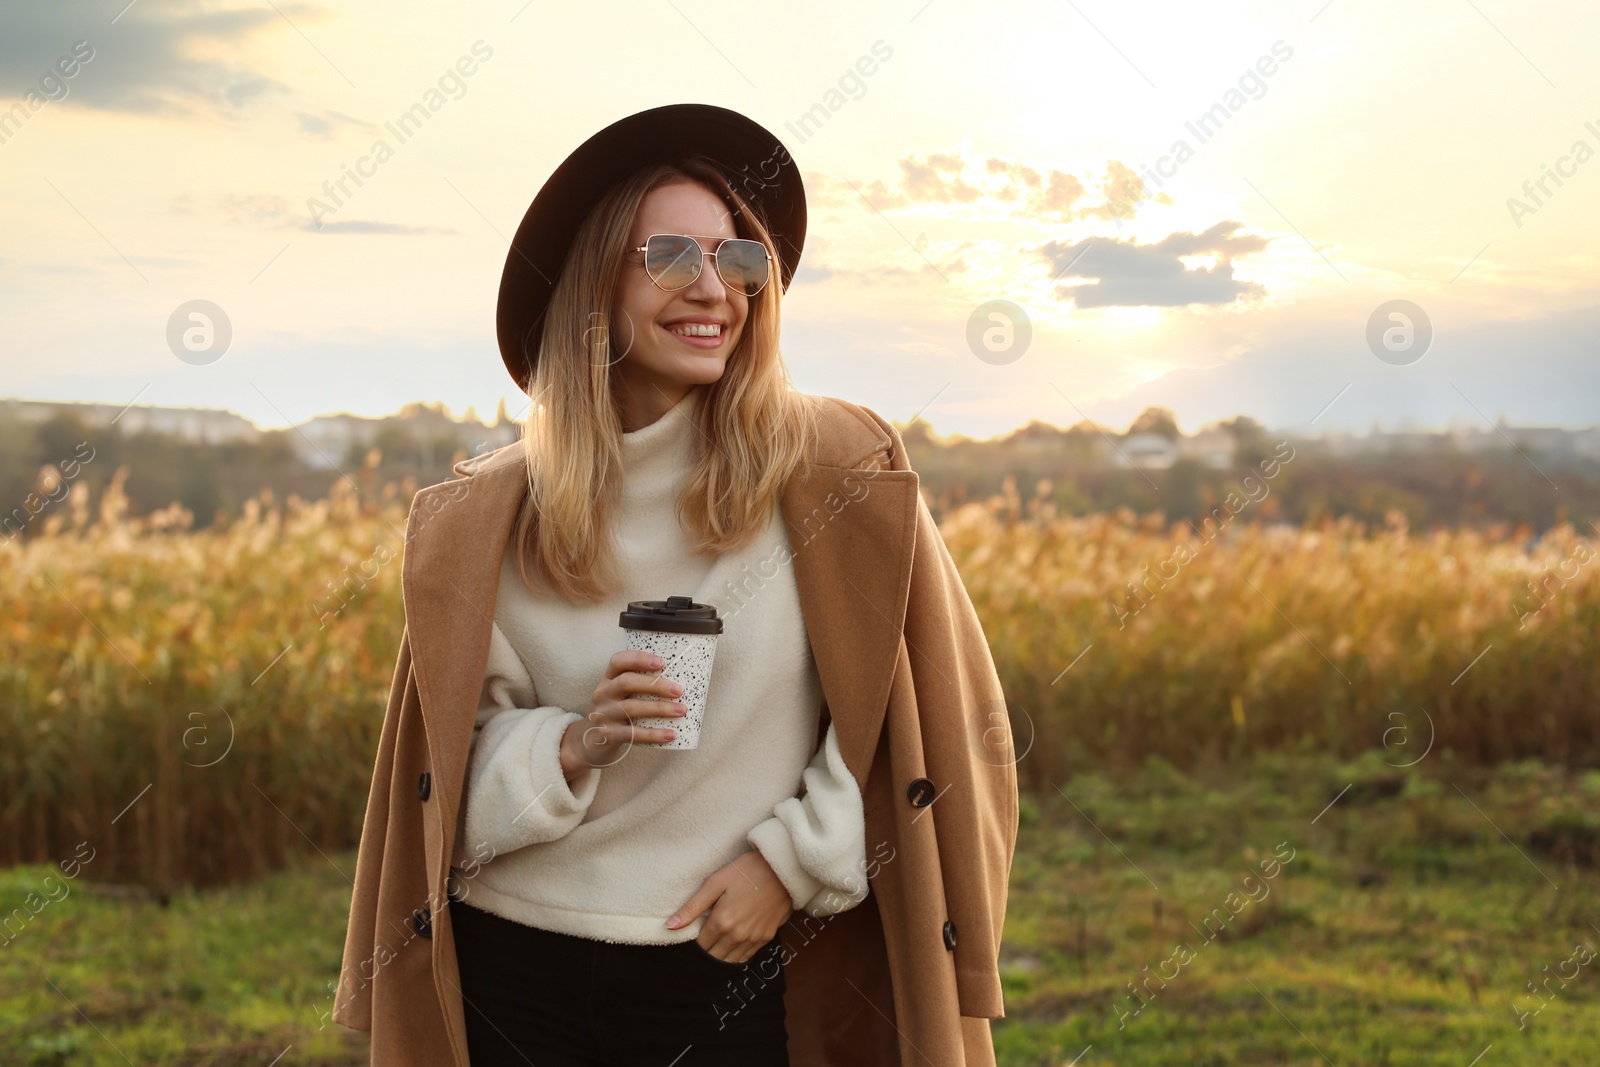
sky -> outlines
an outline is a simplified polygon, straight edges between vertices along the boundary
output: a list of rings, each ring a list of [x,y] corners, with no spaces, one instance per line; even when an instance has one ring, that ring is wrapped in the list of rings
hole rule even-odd
[[[377,417],[418,399],[489,417],[502,398],[514,414],[528,403],[499,361],[494,309],[509,239],[544,179],[585,138],[623,116],[661,104],[703,101],[743,112],[780,138],[804,175],[810,224],[799,270],[783,301],[782,351],[797,388],[858,402],[901,424],[920,416],[939,435],[995,436],[1035,420],[1125,427],[1147,405],[1171,407],[1185,433],[1238,413],[1296,432],[1600,423],[1600,256],[1600,69],[1589,56],[1600,26],[1598,6],[1485,0],[1312,0],[1308,3],[910,2],[758,5],[689,0],[555,4],[542,0],[462,0],[456,4],[72,0],[5,7],[0,28],[0,397],[233,409],[266,429],[342,411]],[[335,206],[323,187],[359,165],[371,174]],[[428,118],[402,141],[387,126],[421,102]]]

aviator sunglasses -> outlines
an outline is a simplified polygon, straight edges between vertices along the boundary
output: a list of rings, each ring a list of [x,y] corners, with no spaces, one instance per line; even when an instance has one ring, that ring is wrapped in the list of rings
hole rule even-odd
[[[699,278],[705,256],[714,256],[718,273],[725,285],[747,296],[755,296],[769,281],[771,256],[763,244],[755,240],[732,238],[706,238],[719,241],[714,252],[703,251],[694,237],[676,234],[652,234],[644,245],[625,250],[629,253],[643,252],[646,273],[658,288],[670,292],[685,288]]]

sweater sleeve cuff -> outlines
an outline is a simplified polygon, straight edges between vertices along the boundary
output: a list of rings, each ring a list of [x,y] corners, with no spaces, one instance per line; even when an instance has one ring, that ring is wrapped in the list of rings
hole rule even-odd
[[[467,784],[462,847],[499,855],[530,845],[560,838],[580,824],[596,794],[602,769],[587,768],[569,785],[560,763],[560,743],[567,727],[584,715],[550,705],[529,709],[506,709],[493,716],[484,726],[474,748]]]
[[[858,786],[841,756],[834,724],[830,724],[824,741],[803,774],[804,794],[777,802],[773,815],[747,833],[747,840],[760,851],[789,892],[796,908],[815,918],[851,909],[867,897],[863,803]]]
[[[807,871],[801,863],[789,830],[777,816],[771,816],[747,833],[747,841],[759,851],[789,893],[793,907],[797,910],[803,910],[808,902],[825,888],[825,884]]]
[[[531,747],[531,762],[532,781],[550,783],[537,797],[550,816],[563,819],[586,812],[598,788],[600,773],[596,768],[585,769],[569,784],[560,762],[560,749],[563,736],[571,723],[583,719],[583,714],[576,712],[565,712],[549,718],[540,725]]]

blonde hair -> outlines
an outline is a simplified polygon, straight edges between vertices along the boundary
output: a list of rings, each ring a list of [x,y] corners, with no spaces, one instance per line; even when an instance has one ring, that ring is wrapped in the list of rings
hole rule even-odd
[[[764,220],[735,192],[718,164],[701,156],[678,164],[647,165],[608,191],[581,224],[553,290],[540,333],[539,352],[527,390],[535,400],[524,439],[530,488],[514,528],[520,578],[530,591],[539,593],[530,571],[569,602],[602,600],[618,587],[617,546],[611,526],[622,483],[622,425],[613,393],[611,319],[629,235],[645,195],[662,185],[698,182],[729,204],[737,236],[760,241],[773,256],[773,277],[750,301],[742,334],[718,382],[693,387],[700,390],[693,470],[676,510],[698,553],[723,552],[748,543],[762,531],[787,479],[815,446],[817,419],[816,399],[795,390],[779,351],[780,261]]]

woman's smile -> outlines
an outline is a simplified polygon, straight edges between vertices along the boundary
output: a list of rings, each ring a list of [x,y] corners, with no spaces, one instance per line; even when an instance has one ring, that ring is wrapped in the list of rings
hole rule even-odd
[[[688,323],[675,323],[670,326],[660,326],[663,330],[675,339],[691,347],[702,349],[715,349],[723,346],[724,332],[720,326],[710,326]],[[714,335],[707,336],[713,329]]]

